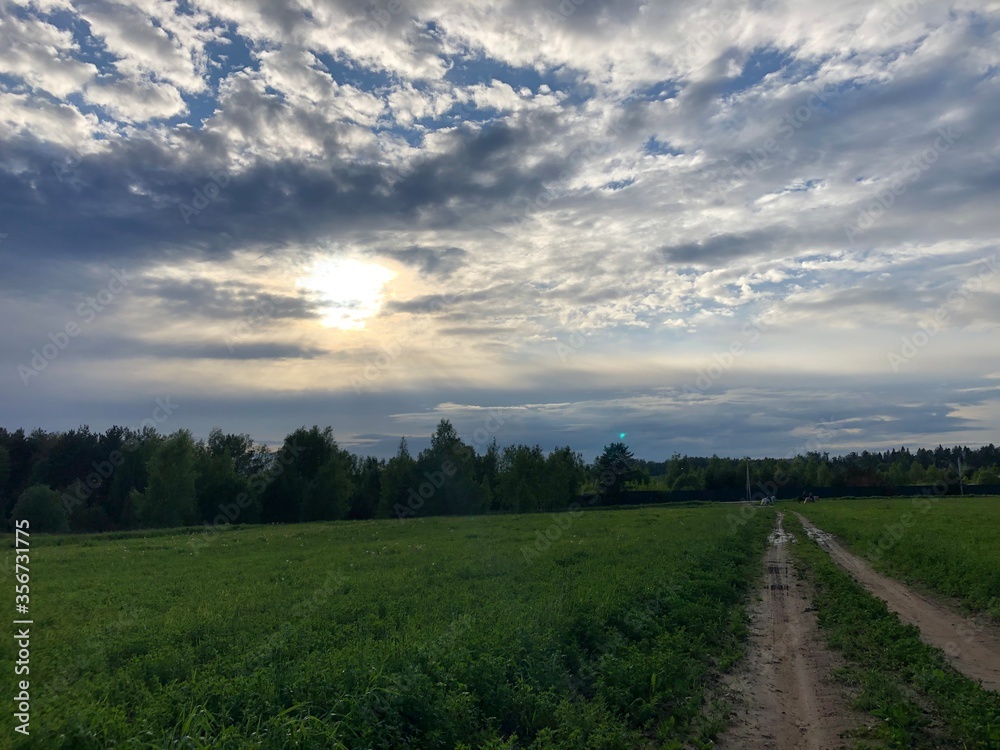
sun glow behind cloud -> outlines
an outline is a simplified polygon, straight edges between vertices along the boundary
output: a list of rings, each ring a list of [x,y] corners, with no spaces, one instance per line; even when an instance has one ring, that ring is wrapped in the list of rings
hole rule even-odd
[[[127,405],[168,392],[186,405],[176,424],[204,435],[215,425],[277,439],[323,409],[341,439],[393,456],[401,434],[429,434],[442,415],[470,436],[498,403],[536,415],[521,428],[508,419],[496,439],[599,451],[608,439],[628,439],[637,456],[800,451],[820,419],[852,420],[830,449],[996,441],[1000,272],[977,278],[998,253],[996,137],[1000,98],[1000,5],[969,0],[873,7],[859,0],[720,8],[700,3],[583,3],[570,17],[556,19],[543,3],[408,3],[380,21],[363,4],[333,3],[325,14],[274,3],[136,3],[114,24],[113,4],[14,1],[1,57],[0,171],[5,200],[0,202],[0,316],[4,331],[0,391],[21,394],[5,404],[5,426],[65,428],[147,418]],[[18,373],[70,321],[87,324],[45,372],[24,383]],[[75,310],[107,285],[111,267],[136,279],[90,326]],[[940,311],[948,318],[896,371],[893,361]],[[920,177],[887,186],[918,159]]]
[[[367,320],[379,312],[383,299],[383,286],[396,276],[395,272],[380,265],[351,259],[335,258],[325,258],[314,263],[308,270],[308,275],[297,279],[297,286],[303,289],[316,300],[323,314],[322,325],[343,330],[363,330]]]

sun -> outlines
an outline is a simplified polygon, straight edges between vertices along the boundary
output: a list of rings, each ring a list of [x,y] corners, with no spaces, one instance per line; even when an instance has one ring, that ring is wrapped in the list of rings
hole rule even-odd
[[[305,290],[316,303],[323,314],[322,325],[343,330],[359,330],[364,328],[366,320],[378,313],[383,299],[382,290],[385,284],[396,276],[395,272],[377,264],[342,258],[327,258],[316,262],[308,269],[308,275],[297,278],[297,286]]]

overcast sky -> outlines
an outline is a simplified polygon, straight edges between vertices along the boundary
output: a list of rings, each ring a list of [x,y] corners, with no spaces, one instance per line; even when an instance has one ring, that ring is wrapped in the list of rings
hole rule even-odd
[[[330,424],[338,441],[355,452],[391,455],[401,435],[423,437],[445,416],[468,442],[569,444],[589,457],[623,433],[637,456],[660,460],[676,452],[741,456],[1000,442],[1000,1],[641,2],[637,0],[377,0],[181,0],[0,2],[0,424],[11,429],[136,426],[153,417],[163,433],[186,427],[202,438],[215,425],[274,443],[299,425]]]

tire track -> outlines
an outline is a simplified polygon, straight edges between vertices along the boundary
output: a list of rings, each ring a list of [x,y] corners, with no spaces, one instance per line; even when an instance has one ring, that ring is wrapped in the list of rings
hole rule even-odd
[[[834,657],[820,640],[808,585],[792,572],[788,546],[795,540],[783,530],[783,515],[779,512],[776,527],[770,538],[771,545],[762,561],[767,573],[759,601],[752,605],[748,653],[741,667],[725,681],[737,706],[733,726],[719,738],[718,747],[730,750],[745,748],[749,750],[829,750],[848,746],[844,738],[859,721],[858,715],[849,709],[841,688],[828,677],[834,664]]]
[[[848,572],[872,594],[880,599],[905,622],[917,626],[921,633],[921,639],[927,644],[941,649],[956,669],[991,690],[1000,691],[1000,636],[990,628],[960,614],[919,594],[900,582],[876,572],[862,559],[842,547],[833,536],[819,529],[801,514],[796,513],[807,532],[831,555],[832,559]]]

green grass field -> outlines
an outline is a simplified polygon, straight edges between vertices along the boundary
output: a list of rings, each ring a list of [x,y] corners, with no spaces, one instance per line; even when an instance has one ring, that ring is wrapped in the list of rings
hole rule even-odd
[[[31,537],[31,738],[18,746],[42,748],[536,748],[613,748],[697,746],[721,726],[718,712],[705,705],[704,686],[741,654],[745,632],[743,600],[756,580],[774,512],[756,511],[741,525],[726,523],[732,508],[702,507],[497,517],[439,518],[242,528],[219,533],[196,551],[190,533],[124,534],[99,537]],[[4,674],[13,674],[14,646],[7,637],[1,650]],[[11,712],[6,711],[0,744],[12,743]]]
[[[940,650],[922,642],[918,627],[900,622],[899,617],[837,565],[815,541],[808,538],[796,517],[785,515],[786,528],[799,539],[792,549],[804,572],[816,587],[813,603],[818,613],[818,621],[829,645],[841,653],[847,663],[836,676],[852,688],[854,706],[876,719],[854,744],[859,748],[889,748],[893,750],[918,750],[940,748],[956,748],[990,750],[1000,747],[1000,697],[953,669]]]
[[[884,500],[859,499],[823,501],[817,504],[795,505],[793,509],[800,512],[824,530],[842,539],[852,551],[870,560],[882,572],[908,582],[920,584],[944,595],[956,598],[971,610],[984,611],[1000,619],[1000,497],[942,497],[930,496]]]

